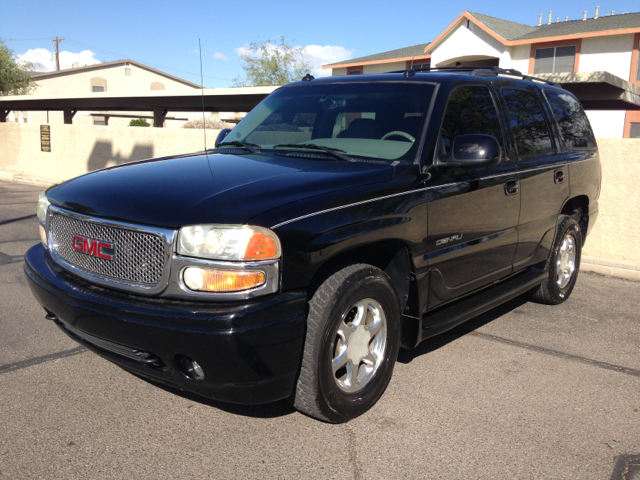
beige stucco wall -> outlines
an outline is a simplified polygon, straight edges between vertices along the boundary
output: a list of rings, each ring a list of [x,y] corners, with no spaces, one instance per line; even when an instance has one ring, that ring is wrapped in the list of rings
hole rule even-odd
[[[65,75],[63,70],[58,77],[36,79],[36,89],[34,93],[41,95],[75,95],[92,93],[90,82],[91,78],[98,77],[105,78],[107,85],[106,92],[126,95],[151,91],[151,82],[160,82],[164,84],[166,90],[193,90],[194,88],[164,76],[158,73],[144,69],[132,64],[131,68],[131,76],[125,76],[125,67],[121,65],[116,65],[103,68],[92,69],[88,71],[77,71],[71,70]],[[95,93],[96,97],[101,93]]]
[[[179,130],[133,127],[104,127],[77,125],[51,125],[51,153],[40,151],[39,125],[0,123],[0,171],[8,172],[55,181],[65,180],[104,167],[141,159],[199,151],[203,150],[203,130]],[[636,220],[640,207],[640,139],[598,139],[603,171],[602,191],[599,203],[599,215],[585,246],[584,255],[605,259],[618,260],[640,263],[640,225]],[[218,130],[207,130],[207,146],[212,149]]]
[[[580,55],[579,68],[579,72],[605,71],[609,72],[625,80],[629,79],[630,74],[634,35],[631,34],[584,38],[582,42]]]
[[[404,70],[406,69],[406,61],[399,61],[401,62],[383,63],[382,64],[366,65],[364,67],[364,74],[373,74]]]
[[[0,171],[8,172],[55,181],[62,181],[97,169],[143,159],[199,151],[203,150],[204,143],[203,130],[177,129],[164,129],[137,127],[104,127],[89,125],[69,125],[61,124],[51,125],[51,152],[42,152],[40,148],[40,126],[36,124],[22,124],[0,123]],[[212,149],[219,130],[207,130],[207,146]]]
[[[452,33],[431,52],[431,65],[439,66],[446,65],[454,61],[461,59],[466,59],[470,60],[478,58],[501,58],[504,52],[506,47],[492,37],[481,29],[473,25],[471,29],[466,27],[466,20],[463,24],[454,29]]]
[[[640,210],[640,139],[597,139],[602,162],[603,177],[602,182],[602,190],[599,202],[599,214],[594,227],[587,240],[584,250],[584,255],[606,259],[626,261],[640,263],[640,223],[636,220]]]
[[[347,69],[346,67],[342,67],[340,68],[333,68],[332,71],[332,76],[337,76],[346,75],[347,73]]]

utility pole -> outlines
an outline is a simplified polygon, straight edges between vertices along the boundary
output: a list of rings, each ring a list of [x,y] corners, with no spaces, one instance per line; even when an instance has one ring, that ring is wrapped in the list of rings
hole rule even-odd
[[[58,38],[58,36],[55,36],[57,37],[51,41],[54,43],[55,43],[56,53],[56,57],[57,71],[60,71],[59,51],[59,43],[65,39],[63,38]]]

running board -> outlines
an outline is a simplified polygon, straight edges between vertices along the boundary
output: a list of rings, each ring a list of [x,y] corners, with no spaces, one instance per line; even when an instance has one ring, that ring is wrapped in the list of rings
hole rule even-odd
[[[540,270],[522,272],[521,273],[474,294],[470,295],[459,301],[423,316],[420,342],[421,341],[450,329],[470,319],[488,311],[528,291],[544,282],[548,277],[548,273]]]

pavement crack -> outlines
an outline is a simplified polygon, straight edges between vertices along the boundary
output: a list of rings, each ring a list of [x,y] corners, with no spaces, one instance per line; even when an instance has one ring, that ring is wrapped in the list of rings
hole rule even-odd
[[[534,345],[524,343],[489,334],[473,331],[471,331],[467,334],[491,340],[546,354],[584,363],[601,368],[633,376],[640,378],[640,370],[587,358],[574,355]]]
[[[0,366],[0,374],[11,372],[29,367],[46,362],[68,357],[83,353],[88,350],[84,347],[80,346],[72,349],[59,352],[47,355],[36,357],[18,362]]]
[[[349,455],[350,463],[352,464],[354,472],[354,480],[360,480],[360,467],[357,460],[356,442],[355,435],[354,431],[349,427],[345,427],[348,433],[349,437]]]

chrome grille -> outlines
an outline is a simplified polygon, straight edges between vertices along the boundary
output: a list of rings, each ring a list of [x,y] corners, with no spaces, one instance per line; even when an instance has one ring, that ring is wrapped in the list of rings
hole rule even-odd
[[[96,276],[124,283],[151,287],[157,285],[161,281],[165,265],[165,244],[163,238],[159,235],[105,225],[91,221],[84,221],[64,214],[54,213],[50,219],[49,227],[54,253],[63,261],[80,270]],[[113,243],[115,251],[112,259],[105,259],[79,252],[73,249],[73,239],[75,235]]]

